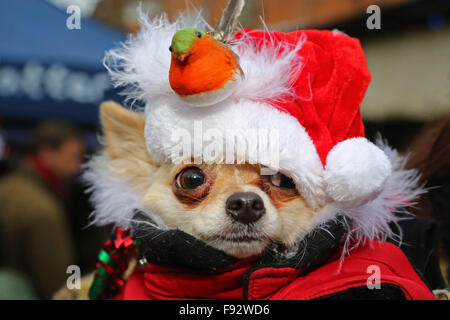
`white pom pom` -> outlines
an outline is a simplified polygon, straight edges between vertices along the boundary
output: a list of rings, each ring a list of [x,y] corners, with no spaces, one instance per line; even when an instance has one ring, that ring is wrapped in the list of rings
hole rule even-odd
[[[364,204],[374,199],[381,191],[387,178],[391,173],[391,164],[384,152],[375,145],[364,138],[351,138],[338,143],[328,154],[326,163],[325,172],[326,191],[331,198],[335,201],[346,207],[356,207]]]

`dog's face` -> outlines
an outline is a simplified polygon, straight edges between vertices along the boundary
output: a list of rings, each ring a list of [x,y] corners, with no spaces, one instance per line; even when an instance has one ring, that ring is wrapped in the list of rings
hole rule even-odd
[[[142,205],[162,220],[169,229],[179,229],[237,258],[244,258],[261,253],[270,241],[277,241],[289,246],[307,232],[313,212],[298,192],[290,178],[278,173],[271,176],[260,175],[261,166],[248,164],[236,165],[224,164],[196,165],[192,164],[154,163],[147,151],[144,135],[145,118],[143,114],[126,110],[116,104],[108,102],[103,104],[101,110],[101,118],[105,136],[104,149],[109,158],[108,169],[113,173],[131,182],[142,196]]]

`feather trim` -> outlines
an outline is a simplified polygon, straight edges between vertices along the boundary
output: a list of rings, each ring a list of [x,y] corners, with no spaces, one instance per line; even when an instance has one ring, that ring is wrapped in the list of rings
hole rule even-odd
[[[92,219],[90,225],[95,225],[102,226],[111,224],[129,228],[137,209],[146,214],[155,222],[156,226],[163,229],[167,229],[160,218],[141,205],[141,194],[127,181],[115,175],[106,169],[107,163],[107,157],[103,155],[99,155],[93,157],[85,167],[82,177],[83,182],[88,186],[86,192],[91,193],[90,200],[95,209],[92,213],[90,217]]]

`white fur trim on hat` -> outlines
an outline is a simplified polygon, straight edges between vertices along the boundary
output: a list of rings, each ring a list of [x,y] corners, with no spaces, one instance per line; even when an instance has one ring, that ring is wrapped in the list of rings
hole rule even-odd
[[[352,207],[356,207],[374,199],[381,192],[386,180],[391,173],[391,164],[385,153],[379,148],[364,138],[352,138],[343,141],[334,146],[332,150],[328,153],[324,175],[327,194],[334,200],[345,206]]]

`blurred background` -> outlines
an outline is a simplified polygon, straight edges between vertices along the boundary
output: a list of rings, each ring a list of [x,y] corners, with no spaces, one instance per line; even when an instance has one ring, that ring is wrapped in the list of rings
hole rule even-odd
[[[139,5],[152,16],[166,12],[172,20],[182,11],[202,8],[205,19],[214,27],[228,0],[0,0],[0,241],[0,265],[14,274],[5,280],[17,284],[0,287],[0,295],[12,296],[9,288],[15,287],[18,298],[49,298],[56,288],[63,285],[67,276],[57,265],[78,264],[83,274],[94,271],[97,253],[111,228],[87,227],[92,209],[82,184],[78,178],[82,163],[99,147],[97,137],[99,133],[98,106],[104,100],[112,99],[123,104],[123,98],[112,86],[102,62],[105,51],[125,40],[127,34],[138,32],[137,9]],[[240,22],[243,27],[263,28],[263,20],[270,30],[287,31],[301,29],[338,29],[361,40],[373,78],[362,106],[362,112],[368,137],[373,139],[378,131],[395,147],[403,152],[425,130],[448,118],[450,109],[450,0],[247,0]],[[365,23],[371,14],[365,11],[371,4],[381,7],[381,29],[368,29]],[[65,22],[70,15],[66,11],[70,5],[77,5],[81,11],[81,29],[68,29]],[[35,194],[36,202],[22,201],[26,189]],[[43,221],[48,221],[47,229],[43,226],[36,231],[31,227]],[[14,198],[14,206],[1,205]],[[42,276],[41,269],[54,270]],[[66,252],[62,257],[56,252]]]

